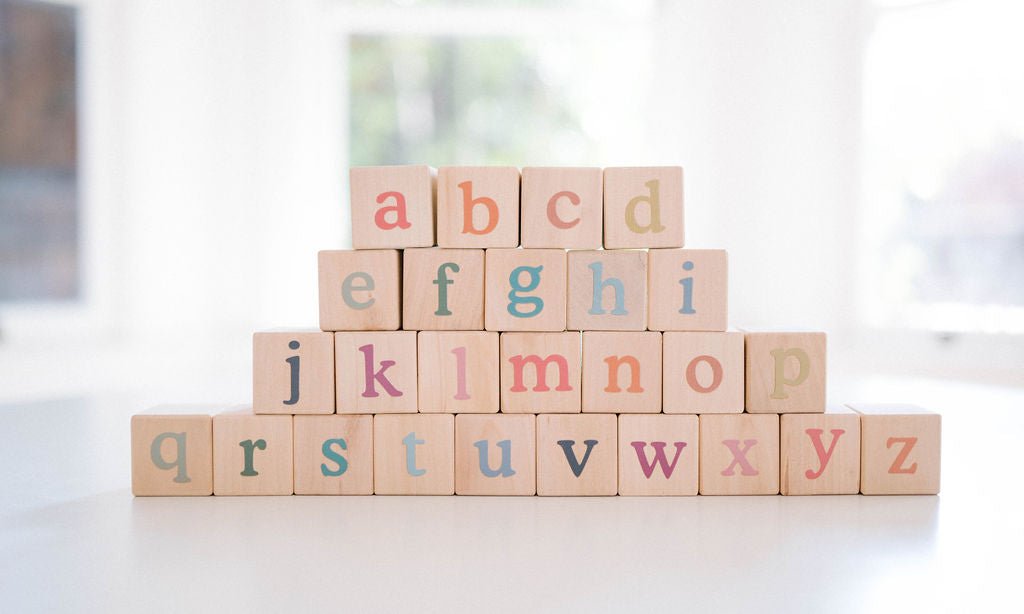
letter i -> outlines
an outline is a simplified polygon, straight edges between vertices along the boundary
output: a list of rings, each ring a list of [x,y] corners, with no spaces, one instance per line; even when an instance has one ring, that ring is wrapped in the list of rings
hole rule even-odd
[[[467,400],[471,398],[467,391],[466,380],[466,347],[458,347],[451,350],[451,353],[455,355],[456,359],[456,394],[452,397],[456,400]]]
[[[284,405],[293,405],[297,403],[299,399],[299,366],[300,356],[293,356],[286,359],[286,361],[290,366],[290,399],[284,401]],[[296,340],[289,341],[288,347],[293,350],[297,350],[301,344]]]
[[[679,310],[680,314],[690,315],[696,313],[692,305],[693,283],[693,276],[680,279],[679,282],[683,287],[683,302],[682,306]],[[682,266],[683,270],[688,271],[692,271],[695,264],[691,261],[685,261]]]

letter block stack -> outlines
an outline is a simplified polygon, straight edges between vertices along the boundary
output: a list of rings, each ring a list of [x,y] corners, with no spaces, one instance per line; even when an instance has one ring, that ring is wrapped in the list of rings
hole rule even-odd
[[[683,171],[681,167],[553,168],[393,166],[350,169],[352,249],[319,252],[319,330],[258,332],[253,337],[253,406],[211,414],[165,408],[132,417],[133,492],[137,495],[691,495],[936,494],[939,488],[940,416],[913,407],[872,405],[826,406],[826,335],[821,332],[759,332],[728,329],[728,259],[724,249],[684,249]]]

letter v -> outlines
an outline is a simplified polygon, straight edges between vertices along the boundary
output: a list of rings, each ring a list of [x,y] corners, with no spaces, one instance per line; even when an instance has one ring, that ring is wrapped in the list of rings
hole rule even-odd
[[[579,478],[587,463],[593,447],[598,444],[598,440],[585,440],[584,442],[586,449],[582,462],[578,462],[573,449],[575,442],[574,440],[560,440],[556,442],[562,449],[573,473],[575,477]]]

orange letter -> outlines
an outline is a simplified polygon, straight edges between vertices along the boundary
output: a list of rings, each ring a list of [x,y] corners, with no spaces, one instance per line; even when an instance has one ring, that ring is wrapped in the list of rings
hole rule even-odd
[[[577,206],[580,204],[580,198],[576,193],[569,191],[562,191],[553,195],[547,203],[547,216],[552,225],[560,229],[568,229],[574,227],[580,222],[580,218],[578,217],[571,221],[564,221],[558,216],[556,206],[559,199],[563,197],[567,198],[572,205]]]
[[[912,474],[916,473],[917,463],[913,463],[907,468],[902,467],[906,461],[911,451],[917,442],[918,438],[914,437],[891,437],[887,439],[886,446],[887,449],[891,448],[894,443],[902,443],[903,446],[890,467],[887,473],[894,474]]]
[[[491,232],[496,226],[498,222],[499,213],[496,202],[492,199],[487,197],[472,198],[472,193],[473,185],[471,181],[466,181],[457,185],[463,192],[464,223],[462,233],[467,234],[485,235]],[[488,218],[488,224],[482,229],[477,229],[473,222],[473,210],[476,205],[483,205],[487,208]]]
[[[640,384],[640,365],[636,357],[629,355],[623,357],[613,356],[605,357],[604,362],[608,364],[608,386],[603,390],[606,392],[621,392],[618,382],[618,376],[619,367],[623,364],[629,364],[631,372],[631,383],[626,391],[638,393],[644,390]]]
[[[695,358],[688,364],[686,372],[686,379],[689,386],[698,393],[708,393],[713,391],[719,387],[723,376],[721,363],[715,358],[707,355],[702,355]],[[708,387],[701,386],[697,379],[696,374],[697,365],[702,361],[707,363],[712,368],[712,382]]]
[[[566,358],[559,354],[552,354],[543,359],[536,355],[529,355],[525,357],[521,355],[509,357],[514,369],[514,381],[509,391],[516,392],[522,392],[527,390],[523,382],[524,367],[526,363],[534,364],[536,375],[536,383],[533,390],[538,392],[551,390],[546,384],[547,365],[553,361],[559,368],[559,381],[556,391],[571,391],[572,387],[569,383],[568,363]]]
[[[396,228],[408,229],[411,225],[407,218],[406,202],[403,194],[396,192],[383,192],[376,199],[377,204],[383,204],[389,198],[394,198],[396,203],[392,206],[379,208],[374,217],[375,223],[381,230],[388,230]],[[393,210],[396,214],[396,219],[393,223],[386,220],[386,213]]]

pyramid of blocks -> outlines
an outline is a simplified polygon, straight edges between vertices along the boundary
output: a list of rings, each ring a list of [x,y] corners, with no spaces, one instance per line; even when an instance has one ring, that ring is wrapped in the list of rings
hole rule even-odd
[[[134,495],[698,495],[935,494],[939,488],[940,416],[909,405],[826,405],[826,334],[818,332],[728,330],[728,258],[721,249],[685,249],[682,167],[557,168],[389,166],[350,169],[352,249],[319,252],[319,330],[256,332],[253,341],[253,397],[251,407],[199,415],[186,408],[162,407],[132,418],[132,475]]]

